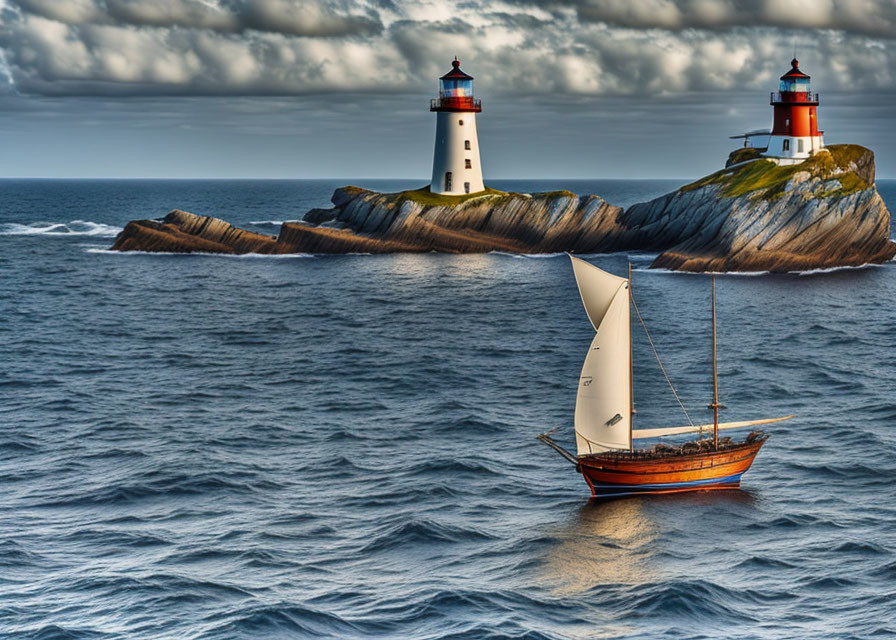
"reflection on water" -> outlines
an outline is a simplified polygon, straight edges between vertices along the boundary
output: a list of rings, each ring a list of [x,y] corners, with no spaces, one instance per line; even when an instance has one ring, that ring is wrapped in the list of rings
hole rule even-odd
[[[606,500],[591,500],[579,508],[553,535],[562,541],[549,552],[544,564],[546,576],[556,594],[562,596],[579,594],[600,586],[613,585],[637,586],[662,580],[659,564],[660,538],[683,517],[698,520],[710,510],[755,506],[758,498],[749,491],[733,489],[677,493]]]
[[[657,580],[657,573],[653,558],[656,549],[651,543],[657,538],[657,528],[647,515],[644,501],[638,498],[607,501],[591,501],[582,506],[555,535],[561,539],[561,543],[553,548],[546,559],[545,568],[549,580],[556,585],[555,594],[565,596],[585,592],[597,586],[615,584],[636,585]]]
[[[390,256],[389,265],[389,270],[392,275],[404,276],[416,279],[436,279],[441,276],[454,279],[461,278],[480,277],[490,283],[493,279],[493,273],[497,257],[493,254],[465,254],[461,255],[439,254],[425,254],[409,253]]]
[[[754,506],[760,498],[752,490],[740,488],[731,489],[696,491],[645,496],[641,499],[650,501],[651,508],[670,506],[676,509],[739,505],[748,506]]]

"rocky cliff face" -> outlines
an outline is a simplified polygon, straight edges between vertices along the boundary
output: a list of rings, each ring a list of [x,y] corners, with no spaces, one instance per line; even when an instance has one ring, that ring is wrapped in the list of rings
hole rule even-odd
[[[688,271],[787,271],[882,262],[894,257],[896,246],[889,238],[889,212],[874,187],[873,153],[859,146],[832,146],[799,165],[783,166],[742,151],[732,155],[727,168],[650,202],[635,205],[624,212],[595,195],[580,197],[566,191],[536,194],[512,194],[492,190],[467,196],[438,196],[425,189],[383,195],[355,187],[339,188],[332,197],[334,208],[310,210],[301,222],[284,223],[277,238],[240,230],[220,220],[173,210],[163,221],[129,222],[112,249],[179,252],[276,253],[486,252],[495,250],[524,253],[581,253],[632,250],[661,251],[653,266]]]
[[[567,251],[588,252],[606,246],[607,232],[622,213],[622,209],[608,204],[598,196],[579,197],[566,191],[540,194],[511,194],[489,190],[485,193],[468,196],[438,196],[422,190],[390,194],[381,194],[354,187],[336,189],[333,198],[334,208],[310,210],[301,222],[284,222],[277,238],[265,236],[238,229],[221,220],[174,210],[162,221],[143,220],[129,223],[116,240],[113,249],[175,252],[204,251],[234,253],[353,253],[422,252],[481,253],[495,250],[534,253]]]
[[[270,236],[255,233],[235,227],[220,219],[204,216],[199,216],[179,210],[173,210],[161,222],[154,220],[143,220],[129,222],[117,237],[112,250],[185,253],[199,252],[236,254],[251,253],[275,253],[276,239]]]
[[[754,159],[734,165],[650,202],[632,206],[621,221],[627,229],[625,244],[663,251],[652,266],[690,271],[790,271],[841,266],[852,266],[890,260],[896,253],[896,246],[890,239],[890,214],[874,186],[873,152],[854,145],[834,145],[798,165],[778,166],[770,160]]]
[[[382,194],[347,186],[336,191],[333,197],[334,208],[327,210],[311,210],[304,218],[305,223],[335,223],[365,237],[373,237],[414,247],[419,250],[465,253],[497,250],[530,253],[547,253],[563,251],[591,252],[603,243],[607,230],[622,213],[622,209],[608,204],[598,196],[579,197],[568,191],[533,194],[514,194],[491,190],[471,196],[437,196],[425,189],[394,194]]]

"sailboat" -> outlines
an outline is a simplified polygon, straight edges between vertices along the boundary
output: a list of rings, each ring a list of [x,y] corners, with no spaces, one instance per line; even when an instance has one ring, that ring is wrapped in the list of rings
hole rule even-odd
[[[718,437],[721,430],[751,427],[787,420],[794,416],[720,423],[716,347],[715,279],[712,283],[713,400],[710,406],[715,417],[712,424],[694,425],[688,415],[688,426],[633,429],[633,397],[631,311],[633,305],[639,320],[643,321],[631,294],[631,266],[627,279],[608,273],[581,259],[570,256],[579,291],[587,314],[596,332],[587,354],[579,380],[574,421],[577,455],[572,454],[551,438],[556,429],[536,436],[576,466],[590,487],[593,496],[603,498],[632,495],[737,488],[769,434],[755,428],[741,441]],[[699,432],[699,439],[676,446],[661,443],[649,448],[635,449],[633,440]],[[679,404],[684,408],[647,332],[648,341]]]

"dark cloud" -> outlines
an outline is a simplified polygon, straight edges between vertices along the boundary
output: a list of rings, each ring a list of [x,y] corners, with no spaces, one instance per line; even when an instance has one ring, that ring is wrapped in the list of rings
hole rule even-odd
[[[376,17],[360,15],[345,15],[337,13],[323,3],[288,0],[250,0],[237,8],[237,15],[243,28],[297,36],[334,37],[377,34],[382,30],[382,25]]]
[[[357,0],[17,0],[6,8],[0,32],[0,78],[8,76],[21,93],[51,95],[299,95],[362,91],[382,95],[397,92],[429,94],[455,54],[477,79],[479,93],[549,97],[604,96],[660,97],[693,92],[722,92],[774,88],[778,76],[785,71],[796,41],[800,56],[819,90],[887,91],[893,86],[896,57],[889,40],[896,4],[879,0],[742,0],[585,0],[571,4],[546,0],[472,0],[456,4],[435,0]]]
[[[252,30],[294,36],[319,37],[369,36],[380,32],[383,28],[374,9],[359,14],[336,7],[321,0],[224,0],[217,2],[210,0],[76,0],[13,0],[23,12],[71,25],[97,24],[142,27],[170,27],[194,29],[207,29],[224,33],[236,33]]]
[[[829,29],[870,36],[890,38],[896,37],[896,4],[889,0],[631,0],[583,0],[577,9],[580,18],[587,21],[600,22],[615,26],[638,29],[652,28],[678,30],[693,28],[715,30],[737,27],[773,27],[785,29]]]

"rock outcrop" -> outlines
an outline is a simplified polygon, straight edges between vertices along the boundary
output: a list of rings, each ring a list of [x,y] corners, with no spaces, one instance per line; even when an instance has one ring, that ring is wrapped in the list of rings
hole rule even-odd
[[[885,262],[896,254],[896,245],[890,239],[890,214],[874,186],[873,152],[855,145],[832,145],[799,164],[779,166],[770,160],[760,158],[741,160],[725,169],[650,202],[632,206],[625,214],[623,223],[633,234],[626,241],[642,248],[663,251],[651,266],[686,271],[794,271]]]
[[[117,238],[113,249],[174,252],[279,253],[489,252],[544,253],[562,252],[583,253],[634,250],[660,252],[652,266],[686,271],[790,271],[887,261],[896,253],[896,246],[889,238],[889,212],[874,187],[873,153],[854,144],[828,147],[801,164],[780,166],[749,149],[733,153],[726,168],[652,201],[632,206],[626,212],[595,195],[581,196],[565,191],[529,195],[489,191],[465,196],[439,196],[424,189],[385,195],[355,187],[338,188],[332,197],[334,208],[310,210],[301,222],[284,222],[277,238],[235,228],[224,221],[174,210],[163,221],[131,221]]]
[[[144,220],[129,222],[117,237],[112,250],[158,252],[191,253],[195,252],[237,254],[252,253],[274,253],[276,239],[270,236],[255,233],[235,227],[224,221],[213,217],[201,216],[179,210],[173,210],[162,221]]]
[[[566,191],[530,195],[506,193],[492,190],[469,196],[437,196],[424,189],[393,194],[381,194],[354,187],[336,189],[332,199],[335,207],[327,210],[313,209],[299,222],[284,222],[277,237],[261,235],[238,229],[221,220],[174,210],[161,221],[146,220],[129,223],[116,240],[113,249],[175,252],[274,253],[356,253],[423,252],[479,253],[497,250],[520,253],[540,253],[566,251],[583,253],[610,248],[606,237],[623,211],[597,196],[580,197]]]

